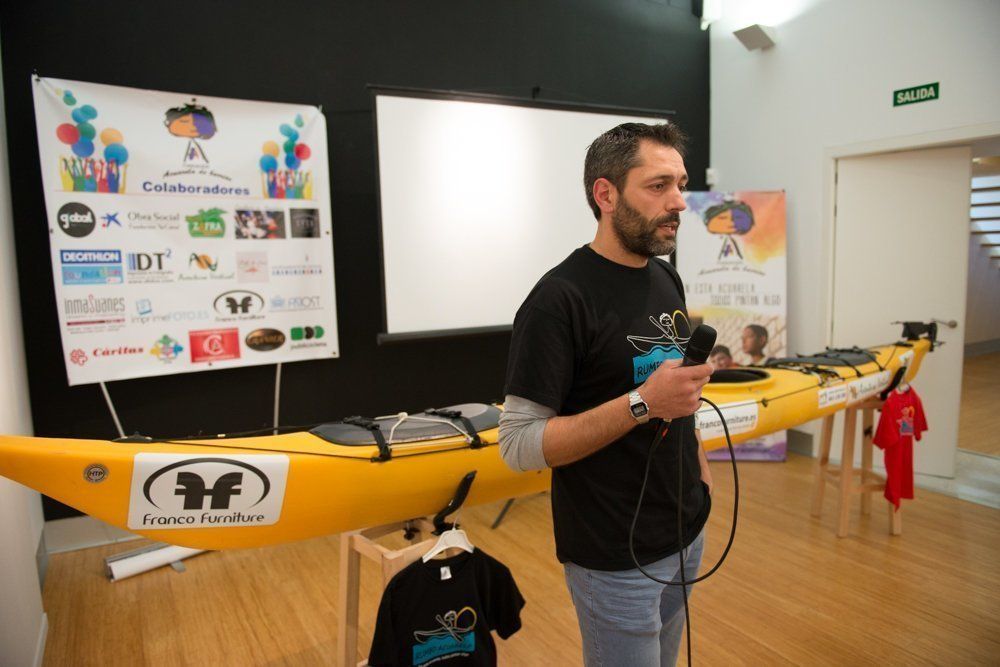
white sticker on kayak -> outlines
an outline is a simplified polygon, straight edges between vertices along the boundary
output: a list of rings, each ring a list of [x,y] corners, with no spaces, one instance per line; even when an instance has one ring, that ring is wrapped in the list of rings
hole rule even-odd
[[[758,403],[738,403],[718,405],[724,416],[731,436],[754,430],[757,426],[758,416]],[[705,406],[696,413],[696,428],[700,430],[701,440],[707,440],[725,436],[725,432],[718,413],[710,406]]]
[[[198,456],[174,454],[140,453],[134,459],[129,508],[128,528],[135,529],[217,528],[272,525],[280,518],[286,484],[289,461],[286,455],[212,455]]]
[[[901,355],[900,356],[900,364],[903,366],[908,366],[913,360],[915,356],[913,350],[909,350]]]
[[[822,409],[830,406],[843,404],[847,401],[848,387],[846,384],[836,385],[818,390],[818,408]]]
[[[870,376],[863,377],[853,381],[848,384],[848,404],[852,404],[860,402],[876,394],[887,386],[891,380],[891,375],[890,371],[886,370]]]

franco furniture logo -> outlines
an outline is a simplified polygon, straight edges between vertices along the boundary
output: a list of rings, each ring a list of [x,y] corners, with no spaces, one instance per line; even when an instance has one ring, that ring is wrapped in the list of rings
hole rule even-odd
[[[129,529],[167,529],[209,527],[226,527],[271,525],[279,520],[284,497],[289,458],[284,455],[221,455],[198,457],[176,454],[139,453],[135,456],[130,496]]]

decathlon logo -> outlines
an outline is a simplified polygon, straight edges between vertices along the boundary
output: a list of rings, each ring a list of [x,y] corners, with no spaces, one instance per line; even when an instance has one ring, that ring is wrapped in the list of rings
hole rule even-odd
[[[256,526],[274,524],[280,517],[287,475],[288,457],[283,455],[262,455],[195,457],[171,454],[136,454],[134,462],[129,512],[129,528],[137,529]]]

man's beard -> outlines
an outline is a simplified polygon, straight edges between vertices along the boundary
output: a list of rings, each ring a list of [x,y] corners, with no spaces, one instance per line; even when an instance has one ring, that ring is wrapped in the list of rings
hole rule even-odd
[[[621,196],[612,214],[611,223],[615,234],[625,248],[632,253],[647,258],[666,255],[674,251],[677,243],[672,239],[662,240],[657,237],[658,226],[669,223],[679,224],[679,213],[666,214],[650,220],[633,208]]]

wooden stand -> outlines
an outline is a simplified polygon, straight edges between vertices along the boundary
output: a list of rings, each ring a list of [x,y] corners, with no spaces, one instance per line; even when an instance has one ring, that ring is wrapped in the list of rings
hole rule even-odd
[[[436,543],[437,538],[431,537],[434,526],[429,520],[423,518],[390,524],[340,534],[340,568],[338,602],[339,615],[338,622],[338,636],[339,640],[337,660],[338,667],[352,665],[367,666],[367,659],[356,663],[357,655],[360,582],[360,557],[364,556],[378,563],[382,574],[382,587],[383,591],[394,575],[421,557]],[[400,530],[416,531],[419,541],[403,549],[391,550],[378,544],[373,540]]]
[[[839,489],[837,537],[845,537],[848,533],[850,508],[852,495],[861,494],[861,514],[866,515],[871,514],[871,493],[885,490],[885,479],[882,475],[872,472],[873,422],[874,411],[882,408],[883,402],[876,397],[844,410],[843,444],[840,469],[831,469],[829,459],[835,413],[824,417],[821,440],[821,451],[815,467],[814,492],[811,513],[817,519],[821,515],[825,486],[828,481]],[[857,426],[857,414],[862,411],[862,467],[855,470],[853,466]],[[901,510],[896,510],[893,504],[887,502],[891,535],[901,535]],[[854,483],[856,475],[860,481],[859,485]]]

